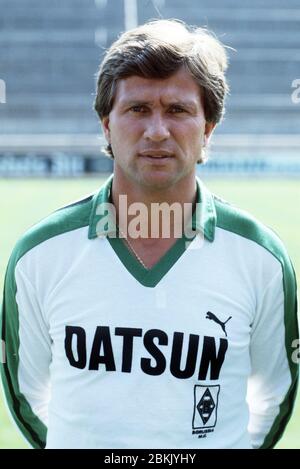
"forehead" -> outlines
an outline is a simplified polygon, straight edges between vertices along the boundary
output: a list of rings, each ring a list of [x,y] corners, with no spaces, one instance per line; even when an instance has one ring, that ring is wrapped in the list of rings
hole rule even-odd
[[[152,101],[159,100],[185,100],[199,102],[201,101],[201,92],[199,86],[191,75],[185,69],[181,69],[167,78],[147,78],[136,76],[131,76],[127,78],[119,80],[116,91],[114,104],[118,103],[121,104],[124,102],[138,100]]]

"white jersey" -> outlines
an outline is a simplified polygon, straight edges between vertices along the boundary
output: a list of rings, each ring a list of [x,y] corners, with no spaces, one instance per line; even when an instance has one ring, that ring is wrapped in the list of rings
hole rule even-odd
[[[97,210],[100,203],[110,200],[111,176],[98,193],[57,211],[30,229],[16,245],[7,269],[2,310],[2,339],[7,353],[1,371],[5,394],[11,412],[21,431],[34,448],[272,448],[281,436],[291,414],[297,388],[298,368],[292,358],[298,333],[295,276],[285,248],[275,234],[252,217],[212,195],[201,181],[197,181],[197,196],[202,208],[201,215],[192,217],[196,234],[189,244],[181,237],[152,269],[146,269],[130,251],[122,239],[103,235],[97,228],[100,217]]]

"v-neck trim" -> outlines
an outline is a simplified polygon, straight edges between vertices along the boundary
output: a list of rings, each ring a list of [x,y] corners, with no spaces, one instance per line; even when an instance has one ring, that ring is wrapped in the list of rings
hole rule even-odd
[[[115,253],[128,271],[138,282],[147,287],[155,287],[165,275],[169,272],[186,250],[186,244],[187,240],[185,237],[179,238],[176,241],[151,268],[145,268],[121,238],[117,237],[112,238],[108,235],[107,239]]]
[[[212,242],[214,238],[216,219],[215,207],[212,195],[205,187],[200,180],[196,177],[197,189],[196,207],[200,207],[200,210],[195,210],[190,221],[193,236],[187,237],[185,234],[174,243],[150,269],[143,266],[136,256],[129,248],[122,238],[116,235],[118,231],[113,214],[109,210],[109,205],[113,176],[111,175],[94,198],[91,212],[88,237],[91,239],[98,237],[106,237],[111,247],[128,272],[142,285],[148,287],[155,287],[162,279],[173,267],[185,252],[188,246],[195,238],[199,232],[207,239]],[[107,216],[107,210],[109,213],[109,220],[108,227],[104,229],[104,225],[98,222],[104,221],[102,217]],[[102,210],[98,210],[101,204],[107,204],[106,213]]]

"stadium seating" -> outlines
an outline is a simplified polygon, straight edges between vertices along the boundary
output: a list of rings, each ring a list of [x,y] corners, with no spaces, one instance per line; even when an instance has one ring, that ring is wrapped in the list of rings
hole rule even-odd
[[[95,86],[95,74],[104,49],[111,43],[124,28],[124,0],[25,0],[0,0],[0,78],[6,82],[6,104],[0,104],[0,153],[1,149],[1,135],[6,134],[6,148],[9,134],[13,143],[14,134],[38,135],[75,134],[95,135],[100,132],[96,113],[92,110]],[[227,102],[227,112],[223,122],[216,132],[216,137],[227,136],[228,142],[241,141],[241,136],[252,135],[254,142],[257,135],[297,136],[300,126],[300,104],[294,103],[291,98],[293,80],[300,78],[299,66],[300,56],[300,9],[298,0],[287,0],[283,5],[281,0],[248,0],[243,2],[215,0],[138,0],[138,23],[154,17],[179,18],[191,24],[205,26],[214,31],[223,42],[236,50],[229,50],[230,64],[228,76],[231,92]]]

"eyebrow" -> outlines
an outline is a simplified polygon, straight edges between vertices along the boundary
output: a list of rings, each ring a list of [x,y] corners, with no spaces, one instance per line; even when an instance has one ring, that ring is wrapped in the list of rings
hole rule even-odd
[[[174,100],[167,104],[165,107],[174,106],[181,106],[195,111],[197,108],[196,102],[192,101],[180,101]],[[151,106],[153,105],[153,101],[140,100],[136,99],[137,100],[124,100],[121,104],[122,107],[129,107],[139,105],[146,105]]]

